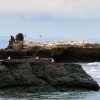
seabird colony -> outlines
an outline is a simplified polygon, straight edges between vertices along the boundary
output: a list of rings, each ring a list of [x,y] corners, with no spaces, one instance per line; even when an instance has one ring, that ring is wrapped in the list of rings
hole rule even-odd
[[[86,44],[92,44],[93,45],[98,43],[87,41],[89,40],[62,40],[51,42],[47,42],[33,41],[25,40],[24,42],[24,46],[25,45],[29,47],[36,46],[55,46],[64,45],[77,46],[84,46]]]

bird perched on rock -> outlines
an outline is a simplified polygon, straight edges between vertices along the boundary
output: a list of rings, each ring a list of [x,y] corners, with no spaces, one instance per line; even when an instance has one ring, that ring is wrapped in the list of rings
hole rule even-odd
[[[37,57],[36,55],[35,59],[39,59],[38,55]]]
[[[7,58],[10,59],[10,56]]]
[[[54,59],[52,57],[51,61],[54,62]]]

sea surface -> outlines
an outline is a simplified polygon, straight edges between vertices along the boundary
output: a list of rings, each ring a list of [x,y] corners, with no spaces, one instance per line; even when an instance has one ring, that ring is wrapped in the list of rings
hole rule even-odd
[[[8,46],[9,42],[8,40],[0,40],[0,49],[6,48]]]
[[[47,92],[31,93],[20,93],[12,92],[14,93],[8,92],[0,92],[0,100],[100,100],[100,91],[96,92],[93,91],[89,92],[76,92],[72,91],[74,92]],[[79,63],[77,64],[81,64],[84,70],[95,79],[98,83],[100,86],[100,62],[92,62],[90,63]],[[0,41],[0,48],[5,48],[7,46],[8,42],[6,41]]]

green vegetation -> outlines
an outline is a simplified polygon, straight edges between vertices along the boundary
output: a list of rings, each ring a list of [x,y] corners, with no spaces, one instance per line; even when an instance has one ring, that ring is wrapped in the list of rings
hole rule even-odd
[[[16,36],[16,40],[19,41],[23,41],[24,39],[24,35],[22,33],[18,33]]]

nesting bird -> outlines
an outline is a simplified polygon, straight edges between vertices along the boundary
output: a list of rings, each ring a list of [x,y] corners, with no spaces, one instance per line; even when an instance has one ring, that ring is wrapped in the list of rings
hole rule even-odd
[[[54,59],[52,57],[51,61],[54,62]]]
[[[39,59],[38,55],[37,57],[36,55],[35,59]]]
[[[10,56],[7,58],[10,59]]]

